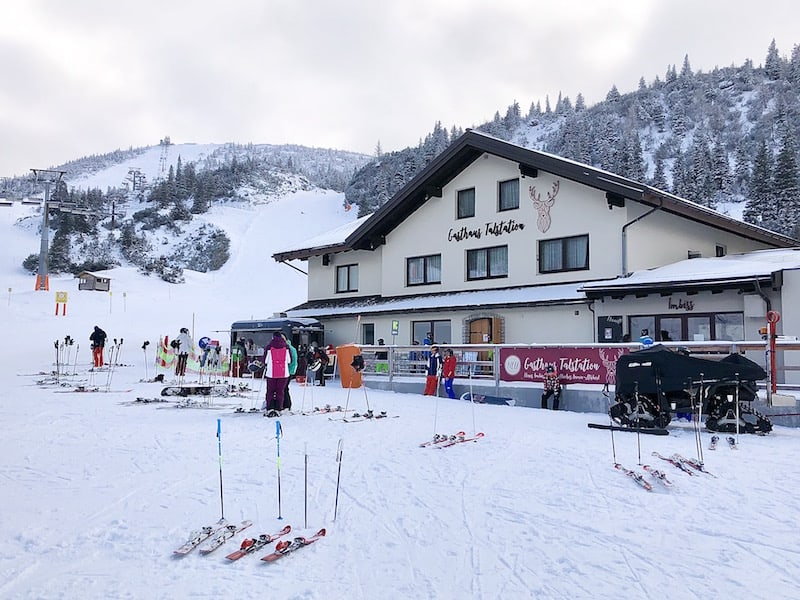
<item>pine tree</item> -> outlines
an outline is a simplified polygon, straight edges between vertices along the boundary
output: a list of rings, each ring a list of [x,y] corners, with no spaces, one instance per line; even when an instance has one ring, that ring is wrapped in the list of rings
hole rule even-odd
[[[778,217],[776,205],[773,201],[772,190],[772,157],[766,143],[762,142],[754,161],[752,173],[747,191],[747,199],[743,215],[744,220],[749,223],[761,225],[771,229],[776,225]]]
[[[765,71],[770,80],[778,80],[781,75],[781,62],[774,37],[768,49],[768,50],[764,66]]]
[[[798,171],[796,151],[791,130],[787,127],[783,133],[782,145],[776,158],[773,180],[773,187],[778,209],[778,215],[781,222],[781,228],[776,230],[787,235],[794,235],[798,224],[798,217],[800,217],[800,183]]]

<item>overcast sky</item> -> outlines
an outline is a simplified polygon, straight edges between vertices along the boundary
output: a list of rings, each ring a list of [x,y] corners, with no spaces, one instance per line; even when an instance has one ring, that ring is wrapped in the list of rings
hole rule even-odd
[[[107,0],[2,0],[0,12],[0,175],[26,174],[30,168],[46,168],[81,156],[158,143],[167,134],[175,142],[291,143],[373,153],[379,140],[384,152],[415,145],[437,122],[466,128],[484,122],[516,100],[526,113],[532,101],[583,94],[588,105],[602,100],[613,84],[623,93],[636,90],[640,77],[663,79],[669,64],[680,67],[686,54],[694,71],[752,61],[760,66],[774,37],[781,55],[788,57],[800,38],[800,4],[795,0],[574,0],[560,3],[531,0],[172,0],[140,0],[124,3]]]

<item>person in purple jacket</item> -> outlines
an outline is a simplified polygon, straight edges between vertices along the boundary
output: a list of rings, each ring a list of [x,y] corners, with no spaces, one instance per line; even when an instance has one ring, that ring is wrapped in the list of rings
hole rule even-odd
[[[271,341],[266,347],[263,360],[264,368],[264,376],[267,380],[267,385],[265,409],[265,416],[282,411],[284,403],[284,391],[288,383],[290,374],[291,353],[280,332],[275,332]]]

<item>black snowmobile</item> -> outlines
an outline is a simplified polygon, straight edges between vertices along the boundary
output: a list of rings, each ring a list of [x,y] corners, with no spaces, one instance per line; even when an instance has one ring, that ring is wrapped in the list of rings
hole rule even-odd
[[[623,355],[617,360],[615,403],[608,409],[612,418],[619,426],[635,428],[666,428],[675,413],[697,413],[698,404],[702,401],[702,411],[707,430],[728,433],[737,431],[737,416],[736,403],[738,402],[738,432],[765,434],[772,430],[772,424],[768,418],[752,409],[751,404],[757,397],[757,382],[766,378],[766,373],[761,366],[739,354],[731,354],[718,361],[692,357],[685,353],[671,350],[661,345],[657,346]]]

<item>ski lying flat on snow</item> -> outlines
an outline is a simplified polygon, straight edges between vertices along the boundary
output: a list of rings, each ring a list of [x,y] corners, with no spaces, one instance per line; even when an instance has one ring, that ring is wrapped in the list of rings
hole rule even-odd
[[[672,481],[668,479],[667,475],[663,472],[648,465],[643,465],[643,469],[649,472],[653,478],[654,478],[666,487],[672,487],[673,485]]]
[[[717,477],[706,469],[703,463],[696,459],[683,457],[682,455],[676,453],[672,455],[673,459],[685,464],[700,472],[716,478]]]
[[[211,526],[206,526],[190,534],[189,539],[179,548],[175,550],[173,554],[182,556],[188,554],[203,542],[227,526],[227,522],[223,517],[215,524]]]
[[[435,434],[432,440],[427,441],[419,444],[420,447],[424,447],[436,445],[449,441],[455,440],[457,438],[466,436],[466,433],[463,431],[459,431],[452,435],[439,434]]]
[[[200,548],[199,552],[204,555],[209,554],[224,544],[226,541],[253,524],[251,520],[246,520],[237,525],[230,524],[218,530],[208,544]]]
[[[288,525],[280,531],[274,534],[262,534],[255,538],[249,538],[242,541],[240,549],[226,556],[227,559],[234,561],[259,550],[273,541],[291,532],[291,526]]]
[[[161,391],[161,396],[177,396],[200,395],[228,395],[231,390],[227,384],[186,384],[182,385],[172,385],[164,387]]]
[[[645,479],[641,474],[633,470],[625,468],[625,467],[618,463],[615,463],[615,468],[621,471],[630,478],[636,483],[648,491],[652,491],[652,485],[648,482]]]
[[[54,393],[128,393],[133,391],[133,389],[108,389],[97,387],[88,387],[81,386],[68,390],[54,390]]]
[[[326,529],[322,528],[315,534],[309,538],[303,537],[296,537],[291,541],[280,541],[276,546],[275,551],[261,558],[262,561],[272,562],[288,554],[313,543],[317,541],[326,535]]]
[[[697,476],[693,469],[688,466],[682,462],[673,458],[664,456],[659,453],[654,451],[651,456],[654,456],[669,463],[691,476]]]
[[[375,420],[385,418],[390,418],[389,416],[384,410],[376,414],[370,410],[363,414],[355,413],[352,416],[341,419],[344,423],[351,423],[363,421],[368,420]],[[394,415],[390,417],[393,418],[398,418],[400,415]]]
[[[669,434],[668,430],[663,428],[656,428],[630,427],[615,425],[588,423],[587,425],[589,428],[606,430],[621,431],[664,436]]]
[[[453,446],[457,444],[474,441],[476,441],[484,437],[485,434],[482,432],[477,432],[473,437],[456,436],[456,438],[452,440],[449,440],[434,447],[442,449],[444,448]]]

